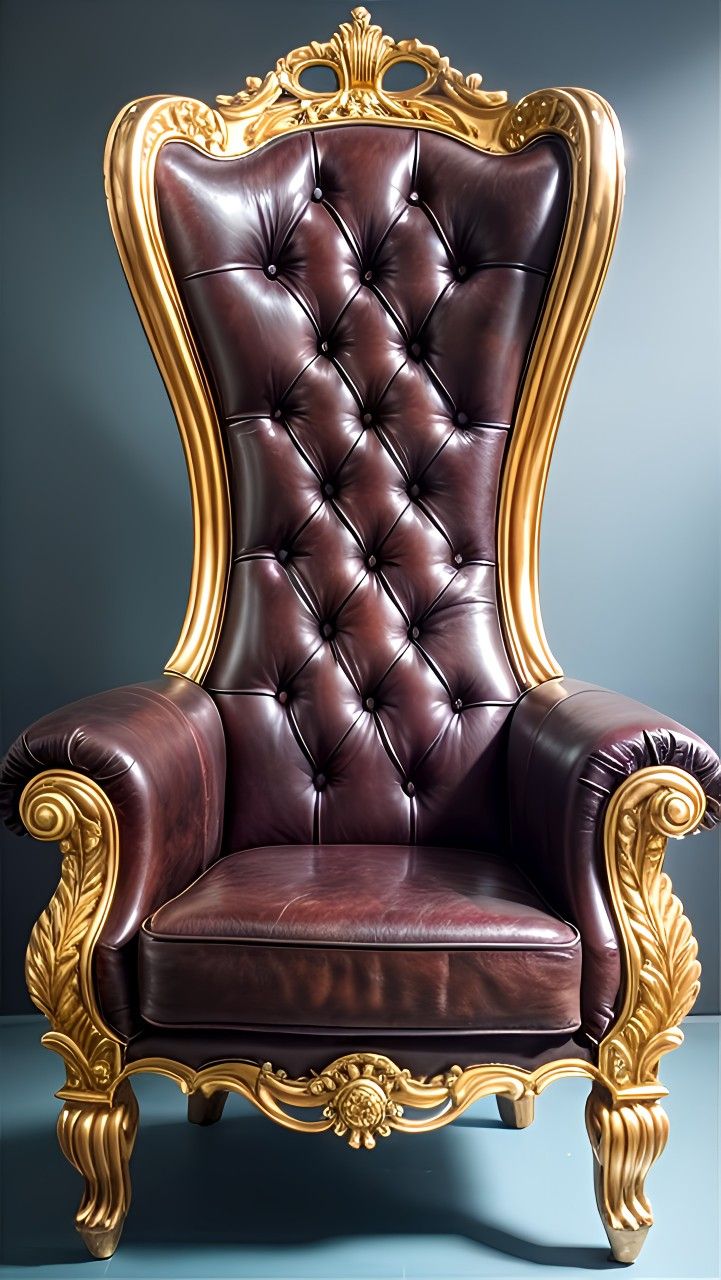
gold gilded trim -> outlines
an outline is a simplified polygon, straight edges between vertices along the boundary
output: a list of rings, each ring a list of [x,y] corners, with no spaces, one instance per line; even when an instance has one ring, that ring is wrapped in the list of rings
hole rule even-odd
[[[128,283],[177,419],[189,476],[194,534],[193,557],[187,610],[176,647],[166,669],[200,682],[212,658],[222,616],[230,554],[230,510],[223,444],[213,400],[167,258],[158,219],[154,186],[155,159],[161,146],[171,140],[184,140],[211,154],[221,154],[228,139],[222,119],[206,105],[189,99],[159,97],[142,99],[121,112],[111,128],[105,150],[105,184],[112,229]]]
[[[604,834],[607,873],[624,955],[624,999],[618,1018],[599,1048],[599,1069],[619,1093],[638,1092],[648,1096],[648,1088],[656,1082],[660,1057],[684,1040],[679,1025],[694,1004],[699,988],[700,966],[697,959],[697,946],[690,924],[662,866],[668,837],[680,838],[698,828],[705,810],[705,795],[694,777],[676,767],[650,767],[633,773],[612,796],[606,816]]]
[[[52,1030],[43,1035],[42,1042],[63,1056],[67,1072],[66,1084],[57,1096],[104,1096],[122,1068],[121,1046],[113,1032],[104,1023],[95,998],[92,971],[92,952],[110,908],[117,876],[118,830],[115,812],[103,791],[91,780],[69,771],[58,770],[40,773],[27,784],[20,799],[20,816],[29,833],[40,841],[58,841],[62,857],[61,876],[55,894],[33,928],[26,954],[25,975],[30,998],[51,1023]]]
[[[455,1066],[435,1078],[415,1077],[386,1056],[373,1053],[352,1053],[335,1059],[319,1073],[293,1079],[269,1063],[223,1062],[197,1070],[165,1058],[146,1058],[127,1065],[115,1085],[140,1072],[156,1073],[172,1079],[186,1094],[202,1093],[207,1099],[216,1093],[236,1092],[281,1126],[298,1132],[315,1133],[331,1130],[355,1149],[373,1149],[378,1137],[387,1137],[392,1130],[410,1133],[428,1132],[449,1124],[481,1097],[502,1094],[528,1115],[533,1098],[561,1077],[582,1076],[599,1081],[599,1073],[592,1064],[574,1058],[552,1062],[532,1072],[502,1064],[480,1065],[465,1069]],[[321,1116],[308,1120],[292,1112],[305,1109],[319,1110]],[[432,1112],[427,1116],[407,1116],[408,1111]]]
[[[352,122],[432,129],[494,154],[511,154],[542,134],[557,134],[567,142],[572,170],[572,194],[563,240],[526,375],[502,480],[498,519],[498,573],[500,609],[510,658],[519,682],[524,688],[561,673],[544,636],[539,600],[538,571],[541,510],[552,449],[570,381],[606,273],[617,230],[623,195],[623,162],[620,129],[611,108],[598,95],[580,89],[554,89],[532,94],[509,106],[505,94],[482,90],[480,75],[462,76],[436,49],[417,40],[396,41],[382,32],[359,7],[327,42],[313,42],[286,55],[265,78],[248,77],[245,90],[218,98],[218,109],[184,97],[142,98],[120,113],[109,134],[105,157],[106,189],[113,231],[127,279],[177,417],[189,473],[194,527],[194,555],[186,617],[167,669],[201,682],[209,667],[222,623],[230,555],[230,505],[222,438],[213,401],[170,268],[158,221],[153,168],[164,143],[179,139],[220,160],[247,154],[271,140],[301,130]],[[421,84],[410,90],[392,92],[383,85],[388,68],[403,61],[415,63],[425,73]],[[336,73],[337,90],[313,94],[302,85],[303,71],[320,64]]]
[[[560,419],[570,384],[608,269],[622,210],[624,187],[623,147],[620,128],[612,108],[599,96],[581,89],[557,89],[532,94],[508,110],[501,129],[502,148],[512,152],[545,133],[559,134],[569,146],[573,176],[571,200],[564,234],[524,381],[502,478],[498,520],[498,572],[502,617],[512,663],[521,686],[530,687],[562,673],[547,644],[541,616],[539,578],[541,520],[548,473]]]

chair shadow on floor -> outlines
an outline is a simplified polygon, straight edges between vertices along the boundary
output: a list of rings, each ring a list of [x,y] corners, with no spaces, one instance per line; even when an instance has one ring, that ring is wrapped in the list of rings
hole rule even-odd
[[[412,1165],[408,1159],[408,1141],[381,1140],[374,1153],[354,1152],[337,1139],[310,1142],[305,1135],[288,1134],[253,1114],[233,1115],[230,1106],[222,1122],[207,1130],[178,1119],[142,1117],[132,1165],[133,1201],[119,1248],[148,1255],[162,1250],[167,1258],[168,1244],[227,1251],[230,1246],[288,1250],[324,1241],[384,1235],[461,1236],[500,1253],[535,1264],[589,1270],[616,1269],[605,1248],[547,1245],[509,1232],[483,1216],[483,1190],[488,1171],[480,1159],[471,1178],[454,1151],[450,1132],[439,1131],[420,1139]],[[42,1128],[36,1125],[4,1144],[6,1192],[3,1262],[21,1267],[92,1263],[73,1227],[73,1217],[81,1192],[81,1180],[60,1155],[52,1125]],[[467,1117],[459,1124],[480,1129],[498,1129],[499,1121]]]

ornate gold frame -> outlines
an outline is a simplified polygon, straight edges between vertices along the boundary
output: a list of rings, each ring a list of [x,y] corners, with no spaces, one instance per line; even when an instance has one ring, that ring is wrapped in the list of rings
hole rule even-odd
[[[679,1024],[697,997],[699,968],[691,929],[662,869],[666,840],[697,829],[706,803],[696,780],[675,767],[641,769],[620,786],[609,805],[603,833],[608,879],[625,961],[624,999],[615,1023],[598,1050],[598,1065],[572,1058],[528,1072],[504,1063],[450,1069],[434,1078],[417,1078],[383,1055],[358,1052],[339,1057],[318,1074],[292,1080],[268,1063],[224,1062],[196,1070],[158,1057],[125,1064],[123,1046],[100,1013],[93,992],[93,951],[110,909],[120,854],[119,827],[112,807],[100,786],[70,771],[40,773],[25,788],[19,809],[28,832],[43,841],[59,841],[63,857],[60,884],[29,939],[26,973],[31,997],[52,1024],[42,1041],[62,1055],[67,1069],[58,1128],[62,1149],[86,1180],[76,1224],[92,1253],[105,1258],[115,1249],[131,1197],[127,1168],[138,1122],[130,1077],[142,1071],[171,1077],[191,1099],[193,1120],[217,1119],[227,1091],[238,1092],[279,1125],[305,1133],[331,1129],[357,1147],[369,1148],[393,1130],[421,1133],[447,1124],[483,1095],[497,1094],[505,1123],[520,1128],[531,1122],[535,1097],[556,1079],[577,1074],[592,1080],[586,1121],[595,1157],[598,1205],[616,1258],[627,1262],[636,1256],[652,1218],[642,1183],[665,1142],[668,1125],[660,1106],[659,1059],[682,1040]],[[195,526],[195,554],[187,616],[169,670],[200,681],[211,658],[223,610],[228,550],[228,495],[219,425],[163,248],[153,193],[153,167],[160,145],[179,137],[217,157],[239,155],[289,131],[355,120],[440,130],[487,151],[510,152],[543,132],[558,132],[569,144],[573,162],[573,194],[566,229],[521,401],[503,482],[499,519],[501,558],[499,571],[505,627],[520,679],[529,686],[558,672],[545,643],[538,604],[537,571],[540,510],[552,446],[567,388],[607,269],[620,211],[623,185],[620,134],[613,112],[599,97],[579,89],[543,91],[509,107],[503,94],[484,93],[478,76],[464,77],[433,49],[414,40],[395,43],[372,24],[362,8],[328,42],[295,50],[261,81],[250,78],[245,91],[221,100],[219,110],[182,98],[145,98],[125,109],[112,127],[106,151],[106,177],[112,224],[126,273],[177,416],[188,462]],[[422,86],[395,94],[382,87],[386,69],[400,61],[416,62],[426,73]],[[333,94],[309,95],[299,78],[314,63],[333,67],[340,86]],[[319,1111],[315,1119],[304,1119],[287,1109]]]

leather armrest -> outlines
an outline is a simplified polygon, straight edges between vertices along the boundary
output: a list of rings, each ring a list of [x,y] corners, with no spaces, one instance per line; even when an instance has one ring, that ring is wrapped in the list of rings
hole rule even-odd
[[[95,969],[104,1015],[119,1032],[127,1036],[134,1027],[135,937],[144,917],[183,889],[218,856],[221,838],[225,780],[225,740],[221,720],[212,698],[199,686],[179,676],[165,676],[155,681],[123,687],[77,701],[39,720],[13,743],[0,769],[0,815],[14,831],[25,833],[18,812],[19,798],[30,779],[44,770],[69,769],[91,778],[104,790],[117,815],[120,846],[118,876],[111,908],[95,951]]]
[[[639,769],[656,765],[675,766],[694,775],[708,799],[703,825],[710,828],[721,818],[721,765],[715,752],[694,733],[650,708],[627,697],[575,680],[562,678],[548,681],[525,693],[512,717],[509,746],[511,839],[514,855],[557,908],[580,929],[583,951],[582,1007],[586,1032],[600,1040],[612,1020],[621,981],[620,955],[609,901],[603,842],[603,826],[608,799],[627,777]]]

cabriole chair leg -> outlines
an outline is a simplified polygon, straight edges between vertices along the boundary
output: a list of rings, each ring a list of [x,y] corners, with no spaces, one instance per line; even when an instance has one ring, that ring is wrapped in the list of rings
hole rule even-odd
[[[652,1210],[644,1189],[646,1175],[666,1145],[669,1127],[668,1119],[658,1101],[638,1101],[613,1103],[608,1094],[599,1085],[594,1085],[586,1105],[586,1124],[594,1155],[594,1183],[598,1207],[616,1262],[633,1263],[639,1254],[653,1220]]]
[[[200,1089],[189,1095],[188,1102],[188,1120],[194,1124],[204,1126],[215,1124],[220,1120],[228,1097],[228,1090],[218,1090],[206,1096]]]
[[[514,1100],[504,1095],[496,1095],[496,1099],[499,1115],[504,1125],[511,1129],[524,1129],[532,1124],[535,1112],[535,1094],[526,1092],[520,1100]]]
[[[85,1179],[85,1191],[76,1216],[76,1227],[90,1252],[97,1258],[104,1259],[110,1257],[117,1247],[131,1200],[129,1165],[138,1125],[138,1105],[129,1082],[125,1081],[117,1088],[112,1105],[81,1101],[66,1101],[58,1118],[58,1137],[63,1154]]]

